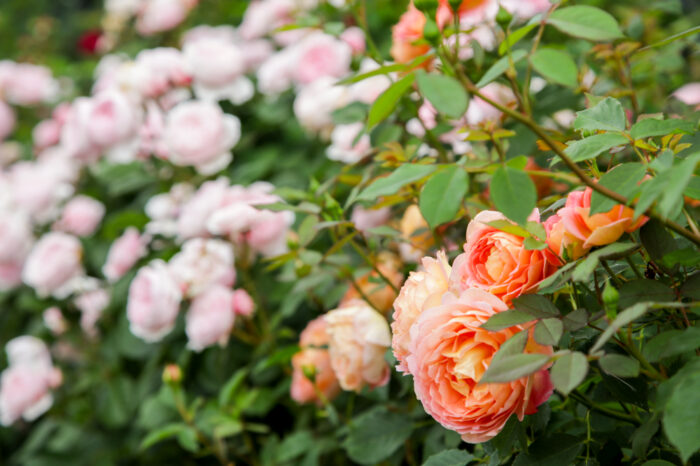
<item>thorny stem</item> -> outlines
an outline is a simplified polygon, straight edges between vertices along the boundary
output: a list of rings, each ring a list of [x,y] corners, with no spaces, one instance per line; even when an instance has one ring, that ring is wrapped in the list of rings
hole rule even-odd
[[[531,118],[496,102],[483,94],[479,90],[467,77],[460,63],[456,63],[455,67],[458,78],[467,91],[480,98],[505,114],[527,126],[530,130],[543,140],[550,149],[555,152],[568,168],[578,177],[581,182],[607,197],[623,205],[635,206],[637,202],[629,200],[624,196],[598,183],[586,174],[584,170],[571,160],[548,134]],[[683,226],[669,219],[664,218],[650,208],[644,214],[656,219],[672,230],[700,246],[700,235],[685,229]]]

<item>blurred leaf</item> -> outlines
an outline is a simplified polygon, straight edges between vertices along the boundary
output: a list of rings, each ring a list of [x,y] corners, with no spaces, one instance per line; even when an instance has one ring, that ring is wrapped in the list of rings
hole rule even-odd
[[[590,136],[583,139],[574,141],[569,144],[564,151],[574,162],[579,162],[596,158],[598,155],[615,147],[630,143],[626,137],[619,133],[609,132]]]
[[[241,386],[248,374],[248,368],[242,368],[233,373],[233,374],[219,392],[219,399],[218,397],[219,406],[223,408],[230,405],[237,390]]]
[[[522,452],[518,455],[513,463],[513,466],[558,466],[574,464],[574,461],[583,447],[583,443],[576,437],[570,435],[558,433],[555,433],[539,438],[528,448],[527,452]]]
[[[393,112],[402,96],[411,89],[415,76],[412,72],[398,81],[394,83],[375,100],[369,111],[367,127],[371,128],[383,121]]]
[[[631,306],[636,303],[649,301],[662,302],[669,302],[675,300],[675,294],[672,289],[663,283],[657,280],[641,279],[626,282],[620,287],[619,294],[619,306],[623,309]]]
[[[429,225],[433,229],[442,224],[452,220],[460,209],[464,197],[467,191],[469,180],[466,171],[460,166],[452,164],[442,168],[431,176],[424,186],[420,194],[419,201],[419,206],[422,215]]]
[[[589,354],[593,354],[603,347],[603,346],[618,330],[634,321],[646,313],[646,311],[650,308],[652,303],[644,302],[633,305],[633,306],[622,311],[601,335],[593,346],[589,351]]]
[[[352,460],[361,464],[375,464],[389,457],[400,447],[411,434],[412,430],[411,420],[401,413],[388,411],[384,406],[378,406],[361,414],[353,419],[348,436],[343,446]]]
[[[635,456],[640,458],[645,456],[650,442],[658,430],[660,424],[658,413],[656,413],[649,417],[634,433],[632,437],[632,450]]]
[[[688,277],[688,278],[683,285],[680,290],[682,295],[691,299],[698,301],[700,301],[700,272],[698,272]]]
[[[111,164],[103,160],[102,162],[91,167],[93,175],[106,189],[110,197],[117,197],[143,189],[144,187],[154,185],[156,180],[154,176],[146,172],[144,163],[138,161],[125,164]]]
[[[516,325],[535,320],[535,317],[521,310],[508,310],[506,311],[498,312],[490,317],[481,327],[493,332]]]
[[[479,383],[509,382],[531,374],[542,368],[549,360],[549,355],[543,354],[515,354],[498,360],[492,359],[491,363],[479,381]]]
[[[622,355],[616,354],[607,354],[599,360],[599,366],[607,373],[619,377],[637,377],[639,374],[640,365],[638,360]]]
[[[639,183],[647,172],[645,166],[638,162],[624,163],[617,166],[603,175],[597,183],[616,192],[630,199],[634,198],[639,189]],[[597,191],[593,191],[591,199],[590,215],[603,212],[607,212],[619,203],[601,194]]]
[[[462,85],[452,77],[437,73],[427,73],[420,69],[416,74],[416,78],[419,90],[424,97],[434,106],[437,111],[455,119],[463,117],[466,112],[468,103],[468,96]]]
[[[588,362],[586,357],[583,353],[577,352],[571,352],[563,355],[556,360],[553,365],[550,372],[551,379],[553,384],[556,389],[565,395],[567,395],[579,385],[585,378],[588,371]]]
[[[395,194],[401,187],[424,178],[434,172],[438,167],[434,165],[405,164],[402,165],[388,176],[379,178],[375,180],[358,195],[357,200],[374,200],[382,195]]]
[[[497,209],[504,213],[505,216],[519,224],[524,225],[535,207],[537,199],[537,196],[534,184],[529,176],[522,171],[505,166],[501,166],[494,173],[491,181],[490,188],[491,197]]]
[[[590,6],[571,6],[555,10],[547,20],[548,24],[552,25],[565,34],[593,41],[608,41],[619,38],[623,36],[618,24],[614,17],[608,13],[598,8]]]
[[[338,109],[332,112],[333,123],[337,125],[349,124],[359,122],[364,122],[367,117],[369,108],[367,104],[355,101],[344,107]]]
[[[690,327],[684,330],[667,330],[660,333],[647,342],[643,348],[643,354],[648,361],[654,363],[670,357],[676,356],[700,348],[700,328],[696,327]]]
[[[687,462],[693,453],[700,449],[700,417],[695,409],[688,408],[700,406],[700,371],[697,371],[685,377],[676,384],[666,405],[663,418],[664,430],[670,441],[679,451],[683,462]]]
[[[465,466],[475,457],[467,451],[455,449],[450,449],[431,456],[424,462],[422,466]]]
[[[501,58],[496,62],[486,71],[482,77],[476,84],[477,88],[482,88],[497,78],[509,68],[511,58],[514,64],[518,62],[527,56],[527,52],[523,50],[515,50],[509,56],[505,56]]]
[[[530,57],[530,61],[534,69],[545,78],[549,81],[569,87],[576,87],[578,84],[578,70],[575,62],[567,52],[560,50],[548,48],[540,48]]]
[[[507,39],[500,43],[498,51],[499,55],[504,55],[508,49],[510,49],[518,42],[526,36],[531,31],[538,26],[539,26],[539,22],[532,22],[513,31],[509,33]]]
[[[535,294],[526,294],[518,297],[513,300],[512,305],[514,309],[524,312],[536,318],[545,318],[557,316],[559,315],[559,310],[552,302],[552,301],[544,296]]]
[[[313,446],[314,438],[311,432],[307,430],[299,430],[285,437],[278,447],[277,451],[276,460],[280,463],[290,461],[298,457],[303,453],[309,450]]]
[[[658,120],[653,118],[646,118],[646,119],[639,121],[633,125],[630,131],[631,136],[636,140],[651,137],[679,133],[693,133],[696,125],[691,122],[679,119]]]
[[[679,211],[683,203],[683,193],[692,176],[696,166],[700,160],[700,152],[696,152],[688,156],[669,170],[661,175],[668,179],[667,183],[658,206],[658,210],[661,215],[667,217],[672,217]]]
[[[578,308],[569,313],[561,319],[564,327],[567,331],[573,331],[581,329],[587,325],[589,316],[587,311],[583,308]]]
[[[180,422],[176,423],[172,423],[151,432],[145,437],[140,446],[141,449],[146,449],[153,445],[169,438],[174,437],[184,430],[188,428],[187,424]]]
[[[561,320],[557,318],[548,318],[539,321],[535,326],[534,337],[537,342],[543,345],[553,346],[558,344],[563,332],[563,324]]]
[[[625,131],[627,121],[624,110],[619,101],[611,97],[607,97],[589,109],[578,112],[573,126],[576,131],[595,131],[599,130],[612,131]]]

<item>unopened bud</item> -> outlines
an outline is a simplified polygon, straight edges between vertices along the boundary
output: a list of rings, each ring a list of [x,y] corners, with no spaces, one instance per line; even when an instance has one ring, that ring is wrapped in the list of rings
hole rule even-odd
[[[183,375],[180,367],[176,364],[169,364],[165,366],[162,377],[164,383],[169,384],[179,384],[182,380]]]
[[[613,320],[617,315],[617,311],[619,299],[619,293],[612,284],[608,282],[603,290],[602,297],[606,314],[609,320]]]
[[[432,44],[436,43],[440,36],[440,30],[436,22],[431,17],[426,18],[426,22],[424,27],[423,32],[424,39]]]
[[[438,0],[414,0],[414,5],[417,9],[423,13],[429,18],[433,18],[436,16],[438,5]]]
[[[496,21],[503,30],[506,30],[510,24],[513,18],[510,12],[509,12],[501,6],[500,6],[496,17]]]

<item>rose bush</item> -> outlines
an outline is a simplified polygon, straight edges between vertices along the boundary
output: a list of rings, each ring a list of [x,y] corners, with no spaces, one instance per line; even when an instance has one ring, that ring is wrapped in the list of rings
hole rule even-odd
[[[0,442],[2,465],[182,464],[641,465],[696,464],[700,447],[699,353],[700,265],[697,36],[700,13],[690,2],[491,0],[252,0],[117,0],[51,3],[40,0],[7,0],[0,9]]]

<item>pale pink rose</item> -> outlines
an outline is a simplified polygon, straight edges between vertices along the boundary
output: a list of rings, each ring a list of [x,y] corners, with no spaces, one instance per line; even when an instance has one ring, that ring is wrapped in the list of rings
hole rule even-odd
[[[233,291],[227,287],[219,285],[213,285],[197,296],[192,302],[186,316],[186,331],[188,338],[188,348],[198,352],[217,343],[224,347],[228,341],[235,320]]]
[[[482,211],[473,218],[467,227],[467,240],[464,246],[464,252],[455,259],[450,280],[450,289],[456,294],[471,288],[478,288],[489,292],[508,304],[520,295],[536,291],[540,282],[554,273],[561,265],[560,259],[548,249],[540,250],[527,250],[524,245],[524,238],[492,227],[488,223],[507,219],[500,212],[490,211]],[[536,210],[530,220],[539,222],[539,214]]]
[[[173,329],[179,310],[182,295],[179,286],[172,276],[167,265],[161,260],[154,260],[147,266],[140,268],[130,286],[127,304],[127,317],[130,323],[130,332],[148,342],[155,342],[160,340]]]
[[[247,317],[251,317],[255,309],[255,304],[253,300],[246,290],[242,289],[238,289],[233,291],[233,308],[235,313],[242,316]]]
[[[141,125],[143,114],[142,110],[122,92],[110,90],[101,92],[92,98],[92,105],[87,116],[87,123],[85,127],[88,137],[93,145],[107,151],[107,156],[114,161],[120,163],[133,161],[138,149],[138,131]]]
[[[332,367],[342,388],[349,391],[360,391],[366,384],[372,388],[384,385],[389,381],[390,369],[384,357],[385,351],[391,346],[391,336],[388,324],[382,315],[361,301],[355,301],[344,307],[331,311],[324,316],[328,326],[327,330],[330,336],[329,349]]]
[[[484,50],[492,51],[497,44],[497,40],[493,30],[489,25],[480,25],[473,28],[467,33],[454,34],[450,36],[445,40],[445,44],[453,50],[458,40],[459,42],[459,48],[458,53],[459,59],[465,61],[474,57],[474,49],[472,45],[472,41],[476,41]]]
[[[51,72],[47,67],[25,63],[16,63],[12,68],[11,74],[7,80],[2,84],[4,95],[7,101],[16,105],[28,106],[51,101],[58,95],[58,84],[53,77]]]
[[[148,36],[173,29],[185,20],[191,8],[196,5],[196,1],[186,0],[143,0],[137,15],[136,29],[138,33],[144,36]]]
[[[369,134],[366,133],[359,136],[365,129],[365,124],[358,122],[349,124],[337,125],[331,133],[331,145],[327,148],[326,153],[329,159],[342,162],[348,164],[357,163],[371,153],[372,149]]]
[[[295,78],[298,83],[306,85],[323,77],[339,78],[349,73],[352,56],[352,50],[348,44],[329,35],[321,32],[316,32],[303,39],[298,45],[298,57]]]
[[[377,209],[366,209],[358,205],[352,210],[351,220],[355,226],[356,229],[362,232],[365,232],[369,230],[383,225],[387,223],[391,216],[391,210],[389,207],[385,207]]]
[[[143,122],[138,131],[138,149],[140,157],[146,159],[151,155],[155,156],[162,159],[167,159],[168,151],[167,145],[163,139],[163,135],[165,128],[165,116],[158,104],[153,101],[148,101],[145,107],[145,117]]]
[[[211,103],[199,101],[188,101],[176,105],[167,115],[166,126],[164,137],[169,150],[168,158],[174,165],[194,166],[197,171],[203,174],[213,174],[225,168],[232,159],[231,150],[240,138],[241,131],[239,119],[232,115],[224,114],[218,105]]]
[[[35,150],[39,152],[46,148],[57,144],[60,140],[62,125],[53,119],[48,119],[40,122],[35,126],[32,132],[32,137]],[[0,129],[0,137],[2,132]]]
[[[221,240],[196,238],[186,241],[183,245],[180,252],[173,256],[168,265],[172,275],[185,296],[192,297],[204,292],[209,286],[220,285],[229,287],[234,284],[236,276],[234,265],[234,255],[232,245]]]
[[[471,125],[477,125],[487,123],[497,123],[501,117],[501,112],[497,109],[478,97],[474,97],[470,101],[466,116],[467,123]],[[510,88],[502,84],[494,82],[486,85],[480,90],[484,95],[490,99],[500,104],[507,106],[514,104],[516,100],[515,96]]]
[[[66,332],[68,328],[68,323],[63,314],[59,308],[55,306],[48,308],[42,314],[44,325],[50,330],[52,334],[57,336],[62,334]]]
[[[16,122],[16,118],[13,110],[11,106],[4,102],[5,101],[0,100],[0,142],[7,138],[11,134],[15,127]]]
[[[401,372],[407,372],[406,358],[409,353],[411,341],[410,330],[413,325],[423,310],[440,304],[443,296],[448,290],[451,268],[444,252],[439,251],[436,258],[426,257],[422,258],[422,268],[418,271],[411,273],[401,289],[398,297],[394,302],[394,308],[393,321],[391,325],[392,333],[392,346],[395,357],[398,361],[397,370]]]
[[[247,72],[253,72],[259,68],[268,58],[272,56],[274,52],[274,48],[271,42],[265,39],[259,39],[257,40],[247,41],[242,48],[242,50]]]
[[[89,136],[88,129],[90,114],[93,109],[93,103],[92,99],[85,97],[79,97],[73,101],[64,123],[61,129],[60,142],[61,146],[67,151],[70,156],[80,161],[89,163],[94,162],[100,157],[100,150]]]
[[[492,23],[498,13],[499,5],[499,0],[464,0],[461,4],[458,10],[458,14],[461,28],[468,28],[476,26],[483,23]]]
[[[529,19],[538,14],[546,12],[553,4],[548,0],[499,0],[501,6],[511,13],[515,17],[521,20]]]
[[[264,61],[260,66],[257,71],[258,90],[263,94],[268,95],[277,95],[289,89],[292,85],[294,73],[297,61],[297,57],[292,48],[287,48],[273,54]]]
[[[674,91],[672,95],[677,99],[689,106],[700,107],[700,82],[693,82],[685,85]]]
[[[390,73],[370,77],[362,80],[349,86],[349,92],[351,96],[350,100],[363,102],[371,105],[376,99],[380,95],[392,84],[392,78],[396,78],[395,73]],[[359,73],[364,74],[378,69],[381,65],[369,58],[364,58],[360,65]]]
[[[81,262],[83,252],[81,243],[76,237],[60,232],[51,232],[46,234],[39,240],[31,251],[24,265],[22,276],[23,282],[34,288],[39,296],[53,295],[59,297],[67,295],[71,291],[66,289],[71,280],[83,274]]]
[[[293,22],[293,14],[296,9],[295,0],[257,0],[250,3],[245,13],[239,29],[242,38],[246,40],[256,39],[264,36],[280,27]]]
[[[135,66],[145,67],[149,70],[148,77],[141,85],[143,94],[148,97],[154,97],[165,94],[169,90],[174,87],[189,85],[192,81],[192,76],[187,63],[182,53],[178,49],[165,47],[142,50],[136,57],[135,62]]]
[[[0,212],[0,290],[7,290],[13,288],[21,283],[21,273],[25,259],[31,249],[34,240],[31,223],[29,218],[25,213],[18,209],[6,210],[2,209]]]
[[[89,236],[93,234],[99,225],[105,213],[105,208],[103,204],[93,198],[84,195],[80,195],[72,198],[65,206],[61,217],[53,226],[54,229],[79,236]]]
[[[228,25],[215,26],[205,25],[199,25],[186,31],[182,38],[182,42],[183,46],[189,42],[190,42],[202,39],[213,39],[231,42],[240,42],[240,37],[235,27]]]
[[[229,181],[225,178],[220,178],[216,180],[203,183],[194,195],[184,203],[180,211],[177,223],[178,233],[178,237],[182,239],[188,239],[196,237],[206,237],[210,235],[207,229],[207,221],[215,211],[225,205],[227,194],[229,190]]]
[[[137,12],[141,3],[141,0],[106,0],[104,5],[106,12],[116,15],[126,17],[134,16]]]
[[[430,49],[430,45],[426,44],[417,44],[416,42],[423,38],[423,30],[426,23],[426,19],[424,14],[414,6],[413,2],[411,1],[406,12],[404,12],[400,18],[398,23],[392,27],[392,44],[390,53],[392,58],[398,63],[408,63],[418,57],[427,53]]]
[[[110,293],[106,289],[99,288],[94,290],[86,291],[75,298],[74,302],[76,306],[81,312],[81,318],[80,322],[82,330],[90,337],[94,338],[98,335],[98,331],[96,325],[103,312],[109,304],[111,299]]]
[[[59,386],[62,382],[61,371],[54,367],[47,347],[41,340],[28,336],[22,336],[9,341],[6,346],[9,365],[0,378],[0,423],[8,427],[20,418],[30,422],[46,412],[54,404],[51,390]]]
[[[323,77],[304,87],[298,94],[294,102],[294,113],[300,124],[305,128],[311,131],[319,132],[328,134],[332,129],[333,125],[332,112],[346,105],[349,101],[350,95],[347,87],[335,85],[336,79],[329,77]]]
[[[156,195],[149,199],[145,206],[145,212],[151,220],[146,226],[146,232],[153,235],[162,235],[168,237],[176,236],[177,232],[177,219],[182,207],[192,196],[195,190],[194,186],[188,183],[178,183],[172,186],[169,192]]]
[[[109,250],[106,261],[102,270],[105,277],[111,282],[115,282],[124,275],[143,257],[147,254],[147,250],[148,238],[141,235],[136,228],[128,227],[121,236],[114,241]]]
[[[491,332],[481,327],[493,314],[507,310],[507,305],[489,293],[476,289],[468,289],[459,298],[448,292],[442,304],[422,310],[412,328],[409,354],[406,359],[409,372],[413,375],[415,393],[426,411],[446,428],[459,433],[464,441],[471,443],[485,442],[498,434],[513,413],[522,421],[524,415],[536,412],[537,406],[548,400],[553,388],[546,368],[532,375],[508,383],[478,384],[494,355],[505,341],[522,329],[516,326],[496,332]],[[551,354],[551,347],[540,346],[531,339],[526,348],[526,352]]]
[[[328,333],[326,320],[321,316],[311,321],[301,333],[299,343],[300,351],[292,357],[293,372],[290,393],[292,399],[299,403],[306,403],[315,402],[321,405],[324,400],[319,400],[319,393],[329,401],[336,397],[340,391],[340,387],[332,367],[329,352],[327,348],[330,338]],[[311,376],[313,381],[308,378],[307,374]]]
[[[362,54],[366,50],[365,37],[364,31],[358,27],[354,26],[346,29],[340,34],[340,39],[350,46],[353,54]]]

